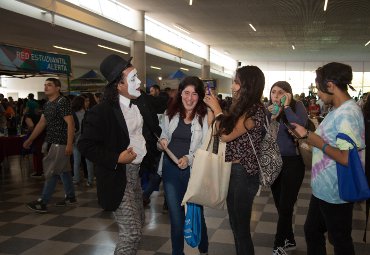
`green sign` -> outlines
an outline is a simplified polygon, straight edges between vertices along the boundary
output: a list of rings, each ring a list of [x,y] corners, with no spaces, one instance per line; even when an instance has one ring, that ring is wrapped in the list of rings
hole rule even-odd
[[[23,48],[0,44],[0,73],[11,73],[18,74],[16,73],[29,74],[62,74],[70,76],[71,74],[71,64],[70,57],[67,55],[57,54],[39,51],[31,49]]]

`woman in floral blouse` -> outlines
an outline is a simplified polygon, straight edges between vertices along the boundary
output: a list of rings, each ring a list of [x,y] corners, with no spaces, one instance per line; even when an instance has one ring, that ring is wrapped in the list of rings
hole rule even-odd
[[[259,169],[256,156],[253,151],[248,135],[250,136],[256,150],[258,152],[260,148],[260,143],[265,133],[264,128],[265,113],[263,104],[260,101],[263,91],[265,83],[265,78],[263,73],[257,66],[244,66],[237,69],[235,78],[231,87],[233,95],[233,101],[229,111],[224,116],[216,98],[212,95],[207,95],[204,100],[207,105],[211,108],[216,117],[216,123],[221,140],[227,143],[225,155],[226,161],[233,163],[231,172],[227,202],[230,223],[234,236],[237,255],[254,254],[254,248],[250,232],[250,223],[253,201],[259,187]]]

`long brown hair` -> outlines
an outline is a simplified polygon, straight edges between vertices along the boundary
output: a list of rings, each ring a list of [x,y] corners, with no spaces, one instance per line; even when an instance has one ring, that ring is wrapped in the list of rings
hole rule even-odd
[[[240,86],[239,95],[237,99],[232,104],[229,111],[225,116],[221,118],[220,122],[220,126],[219,130],[226,134],[230,134],[234,128],[239,118],[245,115],[246,119],[252,116],[257,112],[258,106],[262,105],[260,99],[262,96],[265,84],[265,77],[262,71],[256,66],[244,66],[236,69],[236,77],[240,82]]]

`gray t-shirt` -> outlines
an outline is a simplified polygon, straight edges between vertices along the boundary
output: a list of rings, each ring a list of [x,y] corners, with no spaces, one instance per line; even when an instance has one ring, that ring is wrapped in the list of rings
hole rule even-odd
[[[47,131],[46,140],[47,143],[55,144],[59,144],[66,145],[67,143],[67,124],[64,120],[64,116],[72,115],[72,111],[71,107],[70,102],[66,97],[61,96],[53,101],[49,101],[45,104],[44,111],[44,115],[46,119],[47,126],[46,127]]]

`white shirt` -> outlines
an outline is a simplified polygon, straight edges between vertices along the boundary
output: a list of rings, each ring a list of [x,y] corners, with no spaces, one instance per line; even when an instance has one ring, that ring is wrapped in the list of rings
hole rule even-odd
[[[143,118],[137,106],[132,104],[130,108],[130,99],[127,98],[119,94],[119,104],[125,120],[128,130],[130,141],[128,148],[133,147],[134,151],[137,155],[136,159],[130,163],[135,164],[140,164],[147,152],[146,149],[146,144],[145,139],[142,133],[143,125]]]

